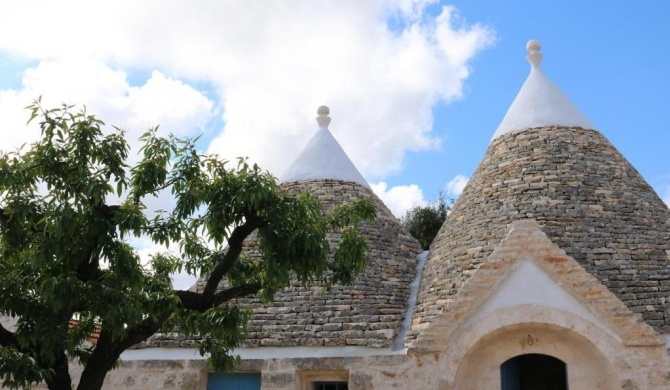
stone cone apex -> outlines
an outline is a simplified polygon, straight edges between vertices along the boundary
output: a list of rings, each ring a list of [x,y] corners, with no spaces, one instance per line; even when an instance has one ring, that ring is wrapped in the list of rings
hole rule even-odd
[[[535,219],[547,238],[598,280],[633,312],[641,314],[644,321],[660,333],[670,333],[670,210],[639,173],[603,135],[584,122],[572,122],[574,111],[567,110],[568,121],[561,118],[547,125],[528,121],[523,127],[511,128],[495,136],[482,160],[454,206],[434,241],[423,273],[417,300],[417,307],[407,341],[411,343],[425,330],[430,329],[432,322],[457,299],[472,275],[503,241],[512,222],[527,218]],[[543,104],[565,104],[564,98],[541,96]],[[542,84],[546,81],[532,71],[529,80]],[[523,89],[515,104],[528,98]]]
[[[527,43],[528,54],[527,59],[531,65],[531,70],[529,75],[493,136],[492,141],[504,134],[535,127],[554,126],[579,127],[589,129],[597,129],[592,123],[542,71],[540,65],[543,56],[540,52],[541,47],[538,41],[532,40]]]
[[[355,182],[369,188],[369,185],[351,161],[340,145],[328,129],[330,121],[328,106],[321,106],[318,110],[317,122],[319,127],[316,133],[310,140],[302,151],[280,178],[283,183],[287,182],[320,179],[329,179]]]
[[[402,226],[380,199],[375,195],[328,129],[330,121],[328,107],[322,106],[318,110],[319,129],[285,174],[281,176],[281,186],[290,193],[310,193],[327,212],[339,205],[368,198],[376,208],[376,218],[357,227],[367,241],[370,258],[363,272],[351,286],[334,286],[324,293],[319,285],[309,288],[295,285],[278,292],[271,303],[262,303],[256,296],[237,300],[240,306],[249,309],[252,314],[246,346],[268,346],[283,347],[294,346],[313,347],[360,346],[378,348],[392,348],[395,340],[402,336],[401,332],[410,294],[410,286],[416,275],[417,256],[422,252],[420,245]],[[258,256],[254,239],[245,242],[245,252],[252,256]],[[330,232],[328,238],[331,248],[338,246],[339,234]]]

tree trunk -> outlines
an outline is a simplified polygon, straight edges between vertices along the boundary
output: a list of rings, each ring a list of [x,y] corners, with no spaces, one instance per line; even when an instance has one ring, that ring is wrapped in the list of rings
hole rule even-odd
[[[109,350],[107,353],[103,353],[93,354],[93,355],[86,365],[81,375],[77,390],[101,390],[107,372],[112,369],[120,354],[116,354]]]
[[[71,378],[69,374],[69,366],[67,357],[64,352],[58,356],[56,361],[52,367],[51,367],[54,371],[53,376],[48,380],[46,382],[49,390],[72,390],[72,385]]]
[[[96,346],[81,375],[77,390],[97,390],[101,389],[107,372],[111,370],[121,354],[125,349],[121,340],[112,343],[111,332],[102,330],[97,341]]]
[[[99,339],[97,341],[96,346],[81,375],[77,390],[101,390],[106,375],[114,366],[123,351],[140,342],[145,340],[159,330],[161,326],[169,316],[169,313],[164,313],[158,321],[145,320],[143,323],[134,328],[128,330],[128,334],[123,339],[112,341],[111,332],[105,330],[101,330]]]

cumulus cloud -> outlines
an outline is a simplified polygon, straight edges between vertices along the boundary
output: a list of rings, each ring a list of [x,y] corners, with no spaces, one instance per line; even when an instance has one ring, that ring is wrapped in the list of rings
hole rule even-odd
[[[448,197],[453,198],[457,198],[459,197],[470,178],[465,176],[461,174],[457,174],[453,179],[449,181],[445,187],[445,192]]]
[[[209,150],[229,159],[244,155],[279,176],[315,131],[315,109],[323,103],[331,107],[331,130],[359,170],[369,179],[379,180],[402,169],[405,153],[439,147],[440,141],[432,132],[432,111],[435,105],[460,98],[472,58],[495,40],[493,31],[485,25],[466,22],[452,6],[436,6],[437,0],[295,0],[289,4],[279,0],[255,1],[205,0],[195,3],[173,0],[95,2],[76,0],[49,2],[34,0],[5,0],[0,15],[0,55],[32,65],[24,71],[20,88],[0,90],[0,150],[8,150],[38,137],[37,127],[26,128],[27,113],[22,109],[40,94],[47,108],[64,102],[83,105],[107,123],[126,129],[131,142],[150,127],[160,124],[161,131],[190,137],[208,131]],[[427,203],[417,184],[390,187],[384,182],[371,186],[397,217],[413,206]],[[151,243],[136,242],[143,256],[156,249]],[[163,206],[170,200],[148,199],[150,211]],[[210,129],[212,123],[223,123],[222,128]],[[138,83],[136,75],[150,75]]]
[[[62,103],[78,105],[77,110],[85,105],[89,113],[94,114],[108,124],[122,128],[127,131],[127,138],[133,145],[140,135],[149,128],[160,124],[162,133],[171,133],[181,136],[197,135],[214,114],[214,103],[204,94],[181,81],[170,78],[156,70],[142,86],[130,86],[126,72],[114,69],[98,60],[83,60],[73,61],[65,59],[42,61],[37,66],[26,69],[22,81],[22,90],[0,90],[0,126],[3,130],[0,134],[0,149],[5,150],[18,147],[21,143],[34,141],[40,135],[36,124],[26,127],[27,112],[24,107],[41,95],[44,108],[59,107]]]
[[[96,59],[59,59],[42,61],[24,71],[20,90],[0,90],[0,150],[5,151],[15,150],[23,144],[36,141],[40,135],[37,120],[26,126],[29,113],[23,108],[41,95],[44,108],[57,107],[64,103],[77,105],[73,110],[78,110],[85,106],[88,113],[94,114],[108,124],[124,129],[131,148],[129,163],[134,164],[138,159],[138,137],[150,128],[160,124],[159,132],[163,134],[171,133],[180,136],[195,136],[203,132],[205,124],[209,122],[215,113],[214,104],[208,97],[193,87],[165,75],[159,71],[153,71],[144,84],[132,86],[125,71],[113,68]],[[151,213],[160,209],[169,209],[174,201],[169,191],[162,191],[159,197],[146,198],[147,211]],[[109,201],[116,201],[115,196]]]
[[[388,184],[382,181],[382,182],[370,185],[373,191],[386,205],[396,217],[400,218],[411,208],[418,205],[425,205],[426,201],[424,198],[422,190],[416,184],[395,186],[389,188]]]
[[[383,177],[401,170],[404,154],[409,150],[422,150],[439,147],[439,140],[432,136],[432,108],[435,103],[460,97],[463,82],[468,75],[467,60],[490,39],[489,31],[479,26],[458,29],[453,26],[454,9],[444,8],[438,18],[411,22],[403,31],[396,33],[389,30],[374,9],[366,9],[363,15],[370,15],[369,19],[352,22],[348,21],[362,18],[350,15],[370,6],[363,1],[353,7],[350,3],[334,16],[314,22],[307,13],[289,16],[293,23],[303,22],[300,28],[284,33],[275,30],[267,33],[283,37],[275,44],[287,50],[260,52],[261,62],[273,64],[270,69],[261,69],[251,77],[242,74],[245,81],[229,86],[223,93],[228,104],[224,113],[225,131],[212,142],[210,149],[228,156],[239,154],[248,155],[279,175],[291,161],[292,155],[285,152],[303,146],[316,129],[311,118],[317,105],[330,105],[332,120],[331,130],[363,175],[369,178]]]
[[[359,0],[294,1],[289,8],[284,1],[243,2],[233,1],[202,1],[195,4],[174,0],[95,2],[68,0],[56,3],[33,0],[7,0],[0,16],[0,50],[39,63],[37,70],[67,60],[73,72],[88,81],[75,86],[51,76],[34,85],[42,88],[26,95],[24,90],[12,93],[33,97],[51,85],[61,91],[77,91],[71,98],[101,109],[109,123],[123,116],[123,124],[133,128],[173,121],[172,131],[203,125],[194,119],[212,111],[202,94],[176,90],[182,81],[206,82],[217,94],[215,108],[225,124],[208,149],[227,157],[248,156],[277,175],[281,173],[315,130],[312,120],[317,105],[330,105],[333,119],[331,129],[364,176],[380,178],[401,170],[405,152],[439,147],[439,140],[432,135],[432,109],[436,103],[459,98],[469,73],[468,62],[495,39],[487,26],[466,23],[453,7],[445,6],[430,14],[425,11],[435,0]],[[128,87],[124,71],[156,70],[140,92]]]

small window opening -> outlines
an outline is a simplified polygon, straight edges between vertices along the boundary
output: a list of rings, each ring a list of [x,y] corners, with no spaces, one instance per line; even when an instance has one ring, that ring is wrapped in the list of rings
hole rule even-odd
[[[336,381],[329,381],[327,382],[321,381],[317,382],[313,382],[313,389],[311,390],[348,390],[348,382]]]
[[[525,354],[510,359],[504,362],[501,366],[501,390],[568,390],[567,375],[567,370],[566,365],[563,361],[547,355],[539,354]]]

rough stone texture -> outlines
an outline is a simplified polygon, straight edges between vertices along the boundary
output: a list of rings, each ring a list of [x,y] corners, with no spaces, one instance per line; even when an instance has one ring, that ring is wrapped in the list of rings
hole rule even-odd
[[[318,285],[307,289],[297,285],[277,293],[272,303],[262,304],[259,299],[253,298],[242,299],[238,301],[243,307],[250,308],[253,313],[249,326],[250,334],[246,346],[339,346],[350,345],[376,347],[389,347],[400,328],[405,313],[409,292],[409,285],[415,277],[417,256],[421,251],[419,244],[401,225],[379,198],[369,189],[357,183],[332,180],[309,180],[305,181],[285,183],[281,186],[292,192],[309,192],[321,202],[327,211],[337,205],[365,198],[371,199],[377,209],[377,219],[372,223],[367,223],[359,228],[368,241],[370,259],[364,271],[352,286],[334,286],[331,291],[324,293]],[[331,247],[337,246],[337,235],[330,235]]]
[[[262,390],[310,390],[309,382],[332,377],[329,373],[345,374],[351,390],[384,389],[438,389],[447,390],[492,389],[500,386],[499,366],[509,358],[523,354],[538,353],[554,356],[566,363],[570,390],[649,389],[670,389],[670,358],[665,344],[653,340],[657,335],[646,325],[635,321],[634,315],[574,260],[549,240],[534,221],[527,220],[511,223],[511,231],[476,271],[448,311],[444,311],[422,337],[424,348],[410,348],[406,354],[339,357],[274,358],[243,360],[237,371],[261,374]],[[520,257],[533,260],[584,303],[599,309],[593,312],[604,323],[622,331],[614,335],[599,325],[572,313],[539,305],[520,305],[498,309],[492,314],[472,320],[464,306],[477,306],[476,302],[468,302],[485,295],[481,291],[495,290],[496,284]],[[127,361],[107,376],[103,389],[166,389],[205,390],[210,369],[203,360],[168,360],[165,348],[152,348],[154,360]],[[326,322],[321,325],[332,324],[332,333],[349,331],[358,338],[366,325],[356,322],[342,323],[341,329],[335,322]],[[164,335],[157,342],[176,340],[178,335]],[[283,304],[271,310],[278,313],[286,307],[296,310],[293,305]],[[73,364],[73,373],[81,371]]]
[[[670,361],[664,347],[625,347],[609,339],[609,344],[593,340],[600,347],[606,346],[604,350],[596,349],[578,333],[569,329],[537,324],[530,328],[505,326],[484,336],[477,333],[471,334],[466,328],[460,336],[473,342],[472,348],[465,350],[458,349],[460,341],[453,339],[443,351],[435,353],[386,355],[350,357],[292,358],[273,358],[243,361],[236,371],[261,374],[261,390],[295,390],[311,389],[308,382],[330,378],[329,371],[348,374],[349,390],[390,389],[439,389],[443,390],[496,389],[500,383],[499,365],[510,357],[526,353],[539,353],[557,356],[567,363],[570,390],[602,390],[636,388],[641,389],[670,389]],[[158,370],[140,366],[135,361],[108,373],[103,389],[112,390],[133,388],[138,390],[163,389],[205,390],[210,370],[202,360],[180,360],[174,369]],[[526,343],[529,333],[535,341],[532,345]]]
[[[145,361],[133,361],[125,362],[121,368],[110,372],[105,379],[105,384],[102,388],[109,389],[121,388],[144,389],[204,389],[201,385],[206,380],[201,372],[197,370],[193,370],[193,366],[186,360],[147,360]]]
[[[668,335],[668,296],[670,289],[670,211],[640,176],[602,135],[590,129],[547,127],[505,135],[494,142],[436,238],[423,278],[407,354],[364,356],[243,360],[237,371],[261,373],[263,390],[292,390],[310,388],[307,382],[329,372],[346,373],[350,390],[377,389],[422,389],[467,390],[499,388],[500,365],[511,357],[534,352],[554,356],[566,363],[570,390],[619,389],[670,389],[670,355],[666,345],[649,325]],[[399,226],[388,210],[382,206],[379,220],[363,229],[371,240],[372,259],[365,273],[353,287],[337,288],[323,296],[319,290],[293,287],[277,295],[277,301],[267,306],[251,299],[243,302],[254,310],[251,345],[388,346],[401,321],[419,247]],[[600,320],[593,322],[575,313],[538,304],[525,304],[499,308],[481,318],[469,315],[521,257],[533,261]],[[209,370],[203,360],[129,360],[107,375],[104,389],[205,389]],[[369,195],[376,203],[382,204],[370,191],[357,184],[327,181],[288,184],[292,190],[308,189],[327,204]],[[182,340],[179,335],[165,334],[152,339],[144,346],[167,347],[193,345],[197,340]],[[165,359],[165,348],[151,348],[154,358]]]
[[[412,352],[439,352],[445,350],[460,328],[466,328],[469,332],[487,322],[482,315],[473,315],[493,294],[519,263],[530,261],[534,264],[597,318],[596,322],[583,318],[576,312],[571,313],[563,310],[544,309],[541,303],[529,303],[508,305],[505,309],[499,308],[487,315],[496,318],[489,321],[489,327],[479,329],[476,333],[482,335],[492,333],[503,324],[509,326],[517,324],[545,322],[577,332],[591,342],[596,342],[602,335],[595,323],[603,324],[610,336],[616,334],[617,342],[626,346],[649,347],[665,346],[665,339],[640,319],[642,315],[630,311],[620,300],[591,274],[548,239],[536,221],[529,219],[513,221],[509,232],[501,244],[477,269],[455,298],[420,335],[409,347]],[[536,294],[531,290],[524,290],[524,286],[517,285],[516,289],[527,294]],[[458,348],[466,351],[472,347]]]
[[[359,229],[368,242],[370,258],[365,269],[352,286],[335,286],[325,293],[318,283],[308,289],[296,284],[277,293],[272,303],[264,304],[256,296],[237,300],[240,306],[251,310],[253,314],[248,329],[250,334],[244,346],[351,346],[390,347],[401,326],[406,310],[409,294],[409,285],[415,279],[417,256],[422,251],[419,244],[402,226],[380,199],[369,189],[357,183],[338,180],[322,179],[283,183],[282,187],[292,193],[309,192],[320,201],[326,211],[332,210],[335,206],[365,198],[371,199],[376,208],[377,216],[374,222],[362,224]],[[192,347],[197,340],[180,338],[176,335],[158,334],[139,347]],[[252,256],[256,255],[254,237],[245,242],[246,252]],[[337,234],[329,234],[328,238],[332,249],[337,246],[338,238]]]
[[[408,341],[413,341],[456,295],[471,275],[502,241],[511,222],[521,219],[532,218],[538,221],[549,238],[599,280],[634,312],[641,313],[647,323],[662,333],[670,332],[670,262],[666,251],[670,250],[670,211],[653,190],[616,149],[597,131],[578,128],[543,127],[505,135],[492,142],[480,165],[461,195],[432,245],[430,256],[423,274],[412,328],[408,335]]]
[[[412,359],[405,355],[357,357],[347,358],[294,358],[255,360],[243,361],[237,370],[241,372],[261,372],[261,389],[266,390],[293,390],[307,388],[301,379],[301,373],[343,371],[348,373],[351,390],[365,390],[373,388],[407,389],[407,374],[414,365]],[[103,388],[107,390],[124,389],[130,388],[139,390],[162,389],[205,390],[209,371],[202,361],[192,360],[181,360],[180,362],[184,369],[174,370],[154,371],[134,366],[122,368],[109,373]],[[428,377],[422,382],[433,382]]]

